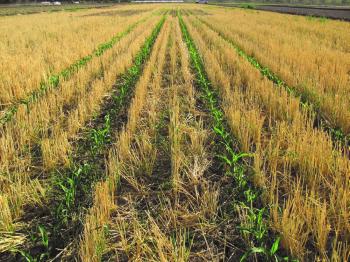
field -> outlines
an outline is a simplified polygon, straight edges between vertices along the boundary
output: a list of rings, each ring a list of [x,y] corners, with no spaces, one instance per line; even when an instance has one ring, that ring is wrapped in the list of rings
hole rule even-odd
[[[326,18],[331,19],[336,19],[346,21],[350,21],[350,9],[349,4],[342,6],[335,6],[303,5],[299,5],[282,3],[278,4],[274,3],[269,4],[265,3],[257,3],[253,2],[249,3],[220,2],[219,2],[210,2],[210,4],[228,7],[232,6],[233,7],[238,7],[242,8],[269,11],[283,13],[309,16],[310,19],[318,17],[322,20]]]
[[[111,6],[111,4],[97,4],[99,3],[91,4],[69,4],[63,3],[62,5],[58,6],[51,5],[29,4],[25,5],[21,4],[8,4],[0,5],[0,16],[26,15],[31,14],[50,12],[48,13],[63,11],[70,11],[72,12],[81,10],[85,9],[96,8],[101,8]]]
[[[350,24],[346,22],[250,10],[191,4],[168,4],[136,5],[128,4],[104,8],[0,17],[0,261],[350,261]]]

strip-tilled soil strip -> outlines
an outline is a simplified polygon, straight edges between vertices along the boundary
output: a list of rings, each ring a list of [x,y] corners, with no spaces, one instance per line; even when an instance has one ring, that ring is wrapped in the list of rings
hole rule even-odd
[[[213,118],[213,129],[217,137],[220,155],[218,156],[226,174],[234,179],[235,198],[231,200],[233,204],[232,209],[239,207],[247,210],[249,215],[248,221],[241,221],[239,228],[243,239],[248,239],[251,241],[245,241],[246,246],[242,247],[244,251],[242,258],[243,260],[252,255],[258,259],[267,260],[277,260],[282,258],[283,252],[279,248],[279,238],[276,238],[271,231],[269,231],[268,226],[265,221],[266,216],[268,216],[266,207],[262,207],[260,197],[261,191],[253,186],[250,181],[253,172],[246,163],[243,158],[247,157],[248,155],[239,151],[237,144],[228,130],[223,110],[220,108],[219,95],[213,90],[206,74],[204,66],[197,49],[180,14],[179,19],[181,25],[182,33],[190,54],[193,67],[196,73],[196,80],[205,100],[210,113]],[[232,212],[237,214],[233,209]]]
[[[247,54],[238,44],[234,42],[220,31],[210,24],[199,17],[195,16],[198,20],[205,25],[211,30],[217,33],[218,35],[232,46],[240,56],[244,58],[257,69],[259,70],[261,74],[271,81],[278,87],[282,87],[291,95],[300,98],[300,102],[302,107],[306,107],[315,112],[316,116],[315,121],[315,127],[323,129],[328,132],[335,144],[336,143],[340,142],[343,146],[347,147],[349,146],[350,136],[349,134],[344,134],[342,130],[333,126],[323,115],[318,104],[312,103],[309,99],[306,94],[298,92],[296,88],[287,85],[287,83],[271,70],[260,63],[256,58],[252,56]]]
[[[10,107],[6,108],[1,112],[0,121],[0,126],[12,120],[18,109],[20,105],[29,106],[43,96],[51,89],[59,87],[60,82],[67,80],[90,61],[95,57],[101,56],[106,50],[110,49],[125,36],[128,34],[147,19],[147,17],[129,26],[126,30],[113,37],[108,41],[99,45],[98,45],[97,49],[92,52],[92,54],[86,56],[80,59],[58,73],[53,75],[49,76],[48,81],[41,83],[39,88],[30,93],[27,97],[13,103]]]
[[[131,99],[136,84],[142,72],[143,67],[149,56],[155,41],[165,21],[165,17],[163,17],[152,32],[134,59],[134,64],[118,79],[112,95],[105,101],[102,107],[102,113],[92,121],[91,126],[81,134],[81,139],[77,141],[75,146],[76,150],[73,154],[73,163],[71,168],[59,170],[53,174],[53,187],[49,192],[49,203],[46,208],[39,210],[34,208],[26,212],[27,216],[23,219],[28,225],[28,231],[24,233],[31,235],[33,241],[24,250],[16,250],[17,255],[15,261],[20,255],[38,259],[41,257],[44,259],[52,258],[60,254],[60,250],[68,247],[72,248],[78,241],[77,237],[80,233],[82,229],[82,222],[87,209],[92,203],[92,195],[94,184],[98,181],[102,179],[105,173],[105,154],[109,147],[112,143],[114,138],[113,134],[117,132],[127,120],[127,107]]]

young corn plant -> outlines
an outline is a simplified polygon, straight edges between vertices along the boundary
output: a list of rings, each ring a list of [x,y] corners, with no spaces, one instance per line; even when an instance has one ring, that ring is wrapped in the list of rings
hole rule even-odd
[[[91,150],[94,155],[95,155],[101,151],[104,145],[108,144],[110,142],[111,130],[111,125],[110,116],[111,115],[107,114],[104,119],[105,119],[105,122],[103,127],[99,129],[92,129],[91,132],[91,139],[92,141],[91,146]]]
[[[44,251],[43,252],[36,255],[32,255],[24,250],[20,249],[13,249],[11,252],[18,254],[22,257],[21,258],[28,262],[39,262],[46,261],[49,257],[50,249],[49,244],[49,240],[47,231],[45,227],[39,224],[38,228],[38,232],[35,233],[30,236],[32,242],[37,242],[39,239],[41,246],[42,246]]]
[[[86,165],[74,167],[72,173],[67,177],[62,177],[57,181],[58,189],[57,195],[59,196],[59,203],[55,210],[57,221],[64,224],[68,223],[69,219],[75,211],[77,198],[77,192],[83,184],[83,178],[88,177],[93,167],[88,164],[84,164]]]
[[[247,260],[250,256],[258,254],[262,254],[271,261],[296,261],[294,260],[289,260],[289,258],[287,257],[280,258],[282,257],[280,257],[276,254],[279,249],[280,240],[279,236],[274,242],[269,250],[263,247],[254,247],[252,248],[241,257],[240,262],[247,261]]]

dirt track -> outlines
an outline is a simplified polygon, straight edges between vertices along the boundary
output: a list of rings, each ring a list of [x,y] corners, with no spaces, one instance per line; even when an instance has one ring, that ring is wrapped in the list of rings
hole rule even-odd
[[[278,5],[255,5],[253,9],[268,11],[291,14],[300,15],[310,16],[323,17],[348,21],[350,21],[350,7],[322,7],[298,6]],[[229,7],[240,7],[235,4],[215,4],[213,5],[219,5]]]
[[[293,14],[302,15],[312,16],[325,17],[334,19],[338,19],[350,21],[350,8],[337,8],[331,7],[333,8],[321,7],[294,7],[288,6],[266,5],[258,5],[260,6],[256,6],[256,9],[276,12]]]

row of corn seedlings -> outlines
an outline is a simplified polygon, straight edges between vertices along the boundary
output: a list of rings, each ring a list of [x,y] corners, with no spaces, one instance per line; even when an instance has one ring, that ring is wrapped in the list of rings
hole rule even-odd
[[[340,199],[346,199],[349,191],[347,179],[349,172],[349,161],[340,150],[334,147],[328,133],[313,127],[313,116],[299,106],[299,99],[289,95],[283,88],[275,89],[272,82],[265,78],[261,78],[260,72],[251,66],[251,64],[232,50],[230,45],[213,31],[209,30],[197,20],[190,17],[185,17],[188,29],[200,52],[209,78],[213,86],[219,93],[222,99],[222,105],[229,127],[239,143],[243,151],[251,152],[253,157],[251,164],[255,171],[253,179],[255,185],[259,188],[264,188],[263,201],[270,209],[270,229],[281,234],[281,245],[294,256],[301,258],[306,256],[313,257],[346,257],[347,236],[348,228],[346,223],[348,211],[348,205]],[[246,219],[243,211],[241,220]],[[319,216],[323,212],[328,215]]]
[[[53,186],[49,193],[50,202],[47,209],[32,221],[29,225],[34,231],[29,233],[33,242],[28,244],[28,248],[24,249],[13,249],[15,253],[24,257],[28,260],[39,261],[43,261],[60,254],[59,250],[68,246],[77,240],[74,238],[82,231],[82,222],[86,208],[90,206],[92,201],[91,191],[95,183],[103,178],[104,172],[104,154],[113,140],[112,132],[118,131],[113,129],[119,128],[125,120],[125,110],[132,96],[132,91],[142,72],[143,66],[150,54],[153,45],[164,23],[165,17],[163,17],[146,40],[144,44],[136,56],[133,65],[128,69],[126,73],[119,78],[115,87],[115,91],[107,105],[103,105],[106,109],[103,113],[94,120],[98,128],[91,128],[85,131],[84,137],[79,141],[76,156],[70,168],[63,170],[59,170],[53,177]]]
[[[104,216],[98,219],[93,216],[90,223],[86,226],[90,235],[84,242],[85,261],[116,260],[128,260],[132,261],[137,259],[161,261],[216,260],[232,256],[233,246],[231,232],[227,233],[231,220],[220,214],[226,199],[220,196],[220,184],[226,184],[228,177],[220,176],[217,166],[218,162],[212,159],[212,155],[208,153],[215,144],[211,143],[213,132],[209,131],[207,124],[211,122],[203,110],[193,87],[186,47],[183,45],[180,26],[175,22],[176,11],[171,30],[165,67],[162,73],[162,88],[155,82],[151,81],[144,112],[138,121],[139,129],[126,127],[126,132],[120,135],[120,141],[117,145],[116,155],[109,164],[114,168],[120,185],[117,191],[111,193],[111,199],[97,205],[103,210],[111,210],[107,218]],[[93,254],[100,253],[102,248],[108,252],[102,256]],[[98,245],[93,245],[92,239],[98,239]],[[99,199],[107,199],[100,192]],[[106,206],[105,202],[109,202],[113,207]],[[96,252],[92,246],[99,246]],[[157,66],[162,65],[163,58]],[[96,225],[97,220],[102,221]],[[164,51],[160,51],[162,57]]]
[[[209,260],[225,256],[224,251],[229,244],[226,241],[226,234],[222,235],[229,221],[217,219],[219,192],[216,178],[210,181],[214,175],[208,170],[211,165],[211,157],[207,152],[207,148],[211,143],[211,132],[203,128],[202,116],[206,114],[195,107],[195,94],[192,84],[192,77],[189,71],[188,59],[185,46],[182,45],[181,32],[175,15],[171,20],[171,31],[166,58],[165,54],[166,40],[162,44],[159,54],[159,62],[154,68],[154,79],[150,81],[147,94],[140,87],[139,94],[146,96],[146,102],[138,102],[142,105],[133,104],[142,114],[132,118],[139,123],[137,131],[131,120],[120,135],[120,140],[117,144],[115,154],[109,162],[112,167],[112,181],[109,181],[109,189],[116,178],[119,183],[118,190],[110,192],[107,201],[100,201],[106,199],[106,194],[99,192],[95,207],[101,210],[110,210],[103,217],[95,210],[94,215],[86,226],[88,234],[83,243],[82,253],[85,261],[115,260],[132,261],[139,259],[146,261],[185,261],[198,259]]]
[[[340,142],[342,145],[347,147],[349,145],[350,135],[343,132],[340,128],[335,126],[331,123],[323,116],[320,106],[317,102],[311,102],[309,98],[307,93],[302,93],[297,91],[297,89],[289,85],[275,73],[269,68],[260,63],[254,56],[248,54],[236,43],[212,25],[203,19],[196,16],[199,21],[204,24],[211,30],[215,31],[221,37],[230,44],[233,48],[239,55],[247,60],[252,65],[259,70],[262,75],[274,83],[278,88],[281,87],[285,89],[290,95],[300,98],[301,106],[315,112],[317,117],[315,125],[327,131],[330,135],[335,143]]]
[[[202,93],[195,89],[196,82],[191,72],[191,63],[189,53],[183,40],[180,25],[177,20],[175,31],[176,35],[176,48],[170,48],[171,66],[170,111],[169,136],[171,144],[172,176],[172,191],[164,193],[164,198],[162,196],[160,213],[154,212],[154,220],[161,231],[156,242],[165,243],[157,251],[163,253],[167,260],[172,260],[173,257],[179,257],[181,261],[196,261],[197,259],[207,261],[228,261],[241,252],[235,244],[237,237],[234,218],[229,216],[232,190],[234,186],[230,177],[224,175],[224,169],[215,155],[220,149],[216,135],[212,129],[213,119],[207,109]],[[173,222],[163,225],[162,221],[170,220]],[[174,16],[177,17],[175,9]],[[169,245],[170,240],[173,244]]]
[[[129,26],[125,31],[121,32],[106,42],[101,44],[90,54],[76,61],[60,72],[56,74],[49,76],[47,81],[43,80],[41,83],[39,88],[30,93],[27,97],[13,103],[10,107],[5,109],[2,113],[0,120],[0,126],[12,120],[18,109],[20,105],[25,105],[29,109],[28,107],[42,97],[51,89],[55,89],[59,88],[60,83],[67,80],[79,70],[88,64],[94,57],[98,57],[102,55],[106,50],[110,49],[125,36],[129,34],[133,30],[140,24],[146,21],[148,17],[146,17]]]
[[[288,260],[288,257],[283,256],[283,252],[279,247],[280,238],[275,236],[269,231],[268,226],[265,220],[268,215],[266,207],[262,207],[260,199],[261,191],[253,186],[250,180],[252,174],[250,169],[245,164],[245,158],[249,157],[249,154],[240,152],[236,145],[237,144],[228,130],[225,120],[224,112],[220,107],[220,100],[218,94],[212,89],[211,84],[205,72],[204,66],[198,51],[189,33],[180,13],[179,18],[184,40],[188,48],[194,70],[196,73],[196,81],[201,90],[207,106],[213,119],[213,129],[220,141],[222,152],[218,157],[225,168],[227,176],[232,176],[235,182],[237,197],[236,199],[232,199],[233,203],[233,208],[239,207],[247,212],[248,220],[241,223],[239,229],[244,238],[250,240],[246,242],[247,246],[243,255],[240,260],[243,261],[253,256],[258,259],[273,260]]]
[[[69,110],[66,117],[60,117],[60,119],[52,117],[50,123],[50,128],[53,132],[43,135],[41,142],[41,151],[44,168],[49,168],[55,166],[59,163],[68,163],[69,152],[71,147],[68,143],[68,139],[74,136],[79,129],[83,126],[86,121],[92,117],[105,94],[109,92],[115,80],[115,76],[113,72],[117,75],[124,73],[127,68],[132,65],[132,57],[135,56],[145,39],[151,32],[151,30],[155,25],[159,18],[154,17],[140,26],[131,33],[118,44],[119,50],[116,57],[110,56],[109,61],[100,66],[99,74],[99,78],[90,85],[88,84],[85,89],[81,93],[77,93],[73,98],[64,99],[63,103],[67,102],[67,106]],[[130,58],[130,53],[132,54]]]
[[[26,212],[28,206],[44,206],[47,201],[46,193],[50,190],[50,172],[61,164],[67,167],[71,163],[72,153],[76,152],[75,148],[78,138],[83,136],[80,130],[89,125],[90,120],[101,112],[101,106],[105,100],[109,98],[117,78],[125,73],[128,68],[132,66],[134,58],[158,21],[160,17],[154,17],[141,25],[118,43],[115,48],[105,53],[102,57],[91,62],[85,70],[81,70],[73,83],[69,81],[65,83],[61,90],[56,90],[50,93],[46,98],[35,104],[27,119],[9,123],[10,130],[6,130],[6,133],[19,141],[14,151],[7,147],[0,146],[0,160],[6,159],[6,154],[16,153],[22,163],[18,163],[13,157],[9,162],[13,168],[8,172],[0,173],[2,187],[0,198],[2,209],[0,213],[0,231],[15,232],[22,226],[18,222]],[[30,140],[24,141],[19,138],[26,130],[32,135],[27,136]],[[38,137],[37,126],[41,126],[43,137]],[[51,123],[45,127],[41,125],[43,119]],[[95,71],[102,72],[96,78]],[[24,157],[32,161],[24,162]],[[50,105],[48,111],[44,104]],[[65,110],[65,114],[61,114],[61,110]],[[92,128],[97,128],[96,122]],[[3,136],[0,143],[4,142]],[[0,247],[0,253],[4,250]],[[5,237],[8,243],[9,238]],[[29,150],[30,145],[33,150]],[[50,166],[47,165],[49,160]]]
[[[124,127],[118,134],[117,142],[110,148],[107,161],[106,179],[98,184],[95,189],[94,203],[89,212],[84,224],[84,230],[80,244],[80,258],[84,261],[96,261],[107,260],[108,254],[107,242],[110,232],[109,222],[112,215],[121,211],[125,201],[119,201],[119,199],[125,199],[128,192],[134,197],[141,196],[147,197],[147,195],[143,195],[144,190],[152,190],[149,181],[162,178],[153,176],[153,172],[162,161],[163,154],[162,150],[164,138],[160,135],[160,129],[164,130],[163,119],[164,112],[158,103],[164,95],[161,89],[161,82],[163,70],[165,62],[165,51],[170,28],[168,20],[167,20],[153,48],[151,55],[135,88],[135,95],[130,104],[128,112],[128,120]],[[141,184],[137,183],[138,178],[144,181]],[[128,247],[122,252],[128,252]],[[127,233],[132,235],[131,231]],[[114,199],[118,196],[118,200]]]

